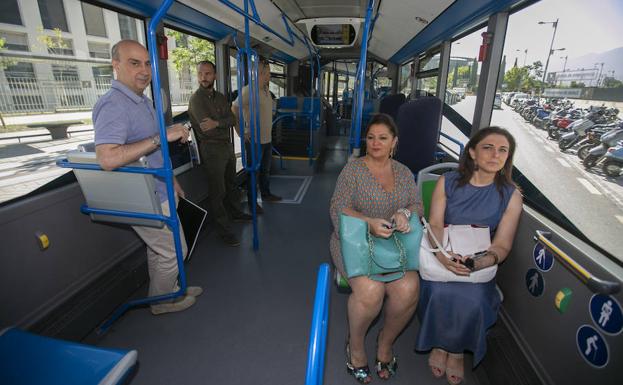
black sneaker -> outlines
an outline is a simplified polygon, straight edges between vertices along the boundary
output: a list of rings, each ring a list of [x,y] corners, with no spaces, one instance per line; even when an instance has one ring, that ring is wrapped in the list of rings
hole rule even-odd
[[[221,239],[229,246],[235,247],[240,245],[240,242],[235,235],[230,233],[226,233],[226,234],[221,235]]]
[[[237,213],[232,216],[232,220],[235,222],[251,222],[252,220],[252,215],[242,212],[238,212],[240,213]]]
[[[266,194],[268,195],[262,195],[262,200],[265,201],[270,202],[274,202],[281,201],[282,199],[282,197],[271,194]]]

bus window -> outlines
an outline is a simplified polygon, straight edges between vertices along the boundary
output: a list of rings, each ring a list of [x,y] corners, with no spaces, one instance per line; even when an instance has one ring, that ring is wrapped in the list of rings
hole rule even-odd
[[[400,67],[399,76],[399,92],[404,94],[408,98],[411,92],[412,85],[411,81],[413,72],[413,60],[404,64]]]
[[[173,117],[188,110],[188,102],[193,92],[198,88],[196,68],[197,63],[204,60],[209,60],[215,63],[215,51],[214,44],[208,40],[200,38],[169,28],[165,28],[165,33],[168,38],[167,44],[169,53],[168,63],[168,68],[169,84]]]
[[[122,38],[127,37],[122,31],[133,31],[133,38],[145,45],[144,23],[140,20],[89,4],[78,2],[52,2],[59,7],[55,8],[39,0],[39,6],[31,9],[40,13],[39,17],[19,18],[26,10],[21,8],[25,2],[10,2],[14,5],[7,8],[8,15],[3,16],[5,20],[21,21],[21,25],[2,24],[0,30],[0,105],[0,203],[29,193],[71,170],[55,166],[55,160],[81,144],[94,141],[91,115],[92,109],[98,98],[110,89],[113,76],[110,52],[111,47]],[[65,17],[65,12],[71,12],[73,18]],[[145,93],[151,95],[149,88]]]
[[[285,95],[286,80],[285,69],[285,65],[272,61],[270,63],[271,81],[270,79],[269,89],[276,98],[278,98]]]
[[[470,123],[473,121],[478,83],[482,63],[477,61],[480,45],[482,41],[481,33],[485,32],[486,28],[482,28],[467,35],[451,43],[447,83],[446,89],[445,102],[450,105],[462,116]]]
[[[515,157],[515,165],[562,213],[582,233],[596,245],[620,260],[623,259],[623,179],[604,174],[603,166],[585,167],[577,144],[562,151],[558,141],[550,138],[546,129],[551,123],[542,118],[556,110],[576,111],[573,120],[586,115],[588,108],[605,107],[590,117],[589,127],[596,123],[618,123],[617,112],[623,105],[623,74],[620,69],[622,62],[615,57],[623,45],[623,28],[619,21],[623,15],[623,9],[617,1],[608,1],[597,11],[591,3],[580,0],[543,0],[510,15],[497,89],[502,101],[498,108],[494,105],[491,123],[508,129],[516,137],[518,148]],[[521,113],[520,107],[533,104]],[[590,31],[590,38],[585,38],[584,31]],[[559,218],[550,213],[550,218],[555,221]],[[598,140],[588,147],[598,145]]]

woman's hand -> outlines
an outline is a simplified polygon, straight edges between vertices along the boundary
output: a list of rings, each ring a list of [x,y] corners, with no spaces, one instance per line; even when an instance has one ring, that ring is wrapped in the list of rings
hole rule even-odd
[[[391,227],[391,223],[384,219],[380,218],[368,218],[367,220],[369,228],[371,234],[377,237],[385,238],[389,238],[394,230]]]
[[[396,212],[396,213],[392,215],[391,219],[395,225],[394,230],[403,233],[408,233],[410,230],[410,226],[409,221],[404,213],[400,212]]]
[[[453,257],[453,259],[449,259],[444,255],[440,253],[435,253],[435,255],[438,259],[448,270],[457,275],[464,276],[469,276],[471,272],[466,266],[462,263],[467,257],[462,256],[448,251],[448,254]]]

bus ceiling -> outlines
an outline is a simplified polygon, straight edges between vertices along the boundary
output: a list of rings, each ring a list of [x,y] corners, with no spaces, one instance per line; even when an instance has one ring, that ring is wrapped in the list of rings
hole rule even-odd
[[[492,14],[509,9],[523,0],[374,0],[373,27],[368,51],[371,56],[384,62],[388,61],[399,64],[441,42],[452,38],[483,21]],[[321,56],[335,58],[357,57],[361,41],[360,26],[363,22],[369,0],[359,0],[354,2],[324,6],[327,2],[315,0],[249,0],[249,16],[273,29],[272,33],[256,23],[250,23],[251,37],[271,48],[271,56],[285,62],[307,58],[309,54],[305,41],[312,43],[314,36],[317,43],[326,42],[330,44],[317,44],[319,48],[333,44],[327,40],[333,25],[348,31],[348,38],[340,42],[333,41],[338,48],[321,48]],[[240,9],[244,6],[244,0],[179,0],[173,4],[164,19],[166,24],[218,41],[237,31],[244,31],[244,18],[233,7]],[[147,18],[152,16],[160,4],[160,0],[99,0],[100,3]]]

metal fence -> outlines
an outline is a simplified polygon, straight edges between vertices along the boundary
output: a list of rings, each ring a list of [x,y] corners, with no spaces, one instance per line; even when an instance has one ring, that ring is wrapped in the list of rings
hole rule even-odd
[[[37,72],[18,72],[6,70],[0,72],[0,111],[4,114],[47,113],[75,111],[92,109],[99,97],[106,93],[111,87],[112,75],[93,76],[90,63],[80,63],[79,66],[88,66],[74,76],[54,76],[49,72],[42,71]],[[187,104],[193,91],[193,82],[170,79],[177,82],[171,86],[171,100],[173,105]],[[38,63],[38,70],[42,63]]]

